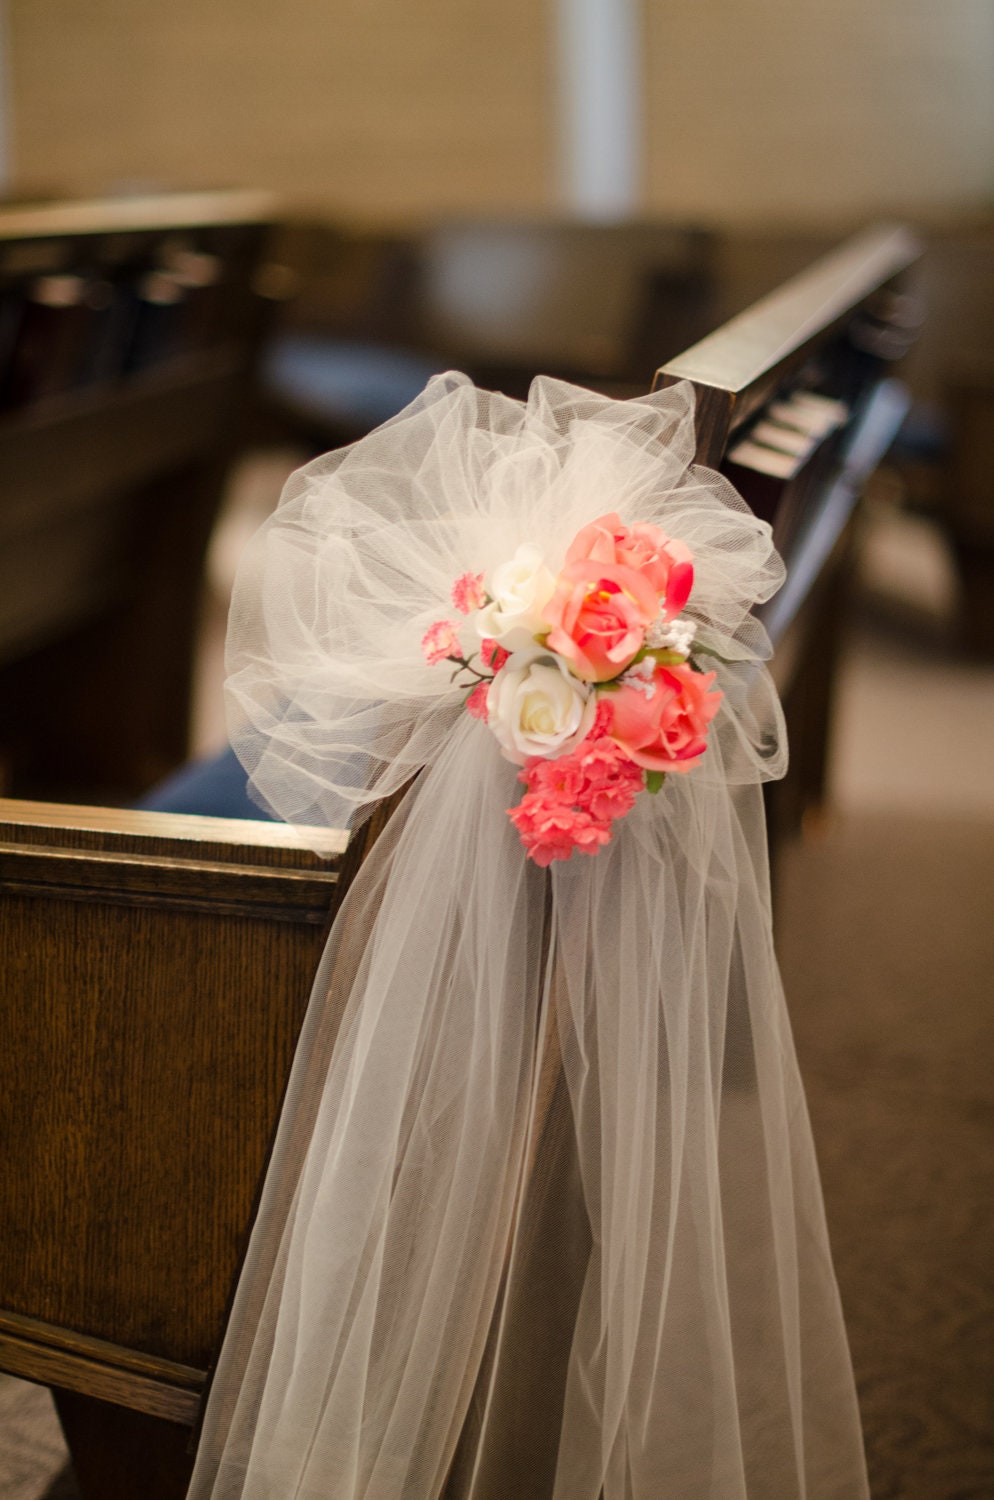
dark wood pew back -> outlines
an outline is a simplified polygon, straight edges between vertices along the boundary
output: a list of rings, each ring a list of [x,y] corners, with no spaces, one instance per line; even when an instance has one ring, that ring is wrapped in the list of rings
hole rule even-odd
[[[905,275],[922,252],[916,239],[901,226],[880,226],[854,237],[656,372],[656,387],[689,378],[697,391],[698,461],[725,472],[757,513],[772,523],[775,542],[787,566],[787,582],[762,613],[775,648],[772,670],[786,710],[792,763],[786,780],[768,789],[772,847],[810,815],[817,816],[825,803],[834,696],[846,615],[851,519],[866,480],[895,437],[908,406],[907,393],[891,373],[892,364],[907,352],[919,328],[919,314],[909,317]]]
[[[0,943],[7,1084],[0,1099],[0,1369],[53,1386],[84,1494],[107,1500],[143,1493],[181,1496],[189,1470],[189,1439],[237,1266],[315,970],[338,901],[379,822],[352,840],[332,830],[321,836],[322,858],[284,825],[0,800]]]
[[[130,799],[186,757],[193,648],[202,559],[232,455],[242,437],[249,385],[267,300],[259,277],[273,205],[260,193],[219,193],[0,209],[0,791],[25,796],[97,801]]]
[[[141,1409],[190,1418],[195,1405],[196,1372],[206,1368],[233,1268],[237,1241],[248,1212],[300,1016],[342,872],[347,836],[324,835],[329,858],[323,861],[282,825],[14,802],[0,804],[0,938],[8,1012],[8,1082],[3,1101],[7,1136],[31,1120],[17,1157],[0,1162],[0,1190],[6,1230],[0,1245],[4,1334],[21,1342],[26,1371],[41,1357],[73,1388],[81,1362],[106,1364],[106,1387]]]

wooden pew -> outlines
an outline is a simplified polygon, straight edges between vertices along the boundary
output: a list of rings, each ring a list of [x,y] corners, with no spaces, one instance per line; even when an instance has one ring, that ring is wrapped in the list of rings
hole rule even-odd
[[[786,781],[768,786],[767,809],[773,847],[807,817],[817,816],[825,801],[833,700],[845,617],[852,513],[866,480],[891,443],[908,408],[908,394],[889,369],[909,348],[916,330],[904,326],[900,288],[922,250],[903,226],[879,226],[853,238],[656,372],[655,388],[688,378],[697,390],[698,461],[726,473],[755,512],[772,523],[775,542],[787,566],[787,582],[762,613],[776,649],[772,668],[788,722],[791,762]],[[830,408],[817,402],[838,403],[835,423]],[[810,436],[798,444],[795,430]]]
[[[0,208],[0,789],[12,795],[96,801],[130,800],[187,756],[191,674],[202,560],[230,463],[242,440],[253,365],[268,301],[261,276],[273,206],[265,194],[234,192]]]
[[[374,818],[357,839],[332,830],[323,837],[321,859],[284,825],[0,800],[0,946],[7,1075],[0,1111],[5,1148],[0,1165],[0,1369],[52,1385],[83,1493],[106,1500],[143,1493],[153,1497],[183,1494],[189,1436],[221,1325],[314,973],[337,903],[384,817]]]
[[[948,537],[958,573],[962,600],[962,637],[965,648],[988,662],[994,659],[994,356],[963,363],[945,382],[945,399],[950,421],[950,458],[942,490],[940,519]]]
[[[0,947],[4,972],[4,1020],[13,1084],[0,1103],[6,1147],[0,1169],[0,1369],[52,1385],[85,1497],[179,1500],[190,1469],[189,1435],[223,1318],[327,922],[387,815],[381,813],[355,840],[330,830],[323,862],[282,827],[10,802],[0,803]],[[845,558],[844,533],[860,481],[890,437],[903,404],[874,345],[874,330],[886,326],[886,291],[916,256],[915,245],[900,231],[882,231],[863,238],[659,372],[659,382],[690,377],[698,388],[701,459],[726,465],[771,515],[792,562],[791,581],[767,611],[781,684],[806,710],[804,674],[821,660]],[[780,401],[800,412],[806,391],[841,404],[838,422],[799,464],[781,462],[779,475],[759,472],[764,438],[756,423]],[[540,1064],[548,1099],[560,1084],[558,1058],[550,1052]]]
[[[270,418],[318,451],[358,438],[412,401],[431,374],[450,369],[463,370],[482,387],[524,399],[533,376],[540,372],[623,398],[643,392],[660,358],[684,348],[720,321],[713,311],[715,235],[695,228],[658,221],[596,224],[563,219],[491,218],[441,219],[407,235],[338,230],[314,224],[287,225],[279,241],[279,258],[295,269],[298,288],[275,335],[262,374]]]

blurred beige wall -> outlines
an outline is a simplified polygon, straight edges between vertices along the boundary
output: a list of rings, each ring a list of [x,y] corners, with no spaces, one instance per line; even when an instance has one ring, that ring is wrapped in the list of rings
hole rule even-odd
[[[861,217],[883,210],[922,212],[976,204],[994,199],[994,0],[645,0],[646,48],[650,76],[647,88],[647,198],[650,209],[706,218],[808,220]]]
[[[276,188],[297,204],[351,217],[391,221],[455,211],[552,211],[561,204],[557,173],[556,0],[108,0],[8,0],[11,152],[15,184],[95,193],[131,181],[183,187],[237,183]],[[890,209],[915,212],[973,205],[994,196],[994,0],[644,0],[645,211],[709,221],[842,219]]]
[[[234,184],[274,188],[298,203],[368,218],[404,218],[428,210],[541,208],[547,201],[554,130],[549,115],[553,94],[546,6],[531,0],[214,0],[9,0],[12,162],[16,183],[97,192],[129,180],[198,187]]]

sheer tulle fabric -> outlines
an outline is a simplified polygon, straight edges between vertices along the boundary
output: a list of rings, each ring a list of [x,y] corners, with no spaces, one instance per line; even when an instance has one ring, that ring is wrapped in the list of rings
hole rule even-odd
[[[772,947],[760,780],[784,768],[779,709],[761,664],[764,636],[747,611],[780,581],[768,534],[719,476],[692,468],[692,395],[681,389],[623,405],[543,379],[524,407],[443,376],[385,430],[297,475],[243,572],[230,636],[237,741],[266,803],[292,820],[341,825],[427,765],[362,869],[338,917],[317,980],[206,1420],[190,1496],[202,1500],[642,1500],[851,1499],[866,1493],[858,1417],[804,1105]],[[424,667],[417,648],[426,625],[447,612],[452,578],[499,564],[524,540],[543,546],[554,568],[579,527],[608,510],[658,525],[694,549],[699,643],[715,655],[725,699],[702,765],[638,801],[605,850],[541,871],[527,862],[506,812],[521,790],[486,726],[464,714],[443,670]]]

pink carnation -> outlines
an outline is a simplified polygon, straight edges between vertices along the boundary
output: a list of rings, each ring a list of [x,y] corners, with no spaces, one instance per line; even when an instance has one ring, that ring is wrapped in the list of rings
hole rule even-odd
[[[483,638],[480,653],[483,664],[488,667],[496,674],[503,666],[507,660],[510,653],[491,638]]]
[[[555,797],[536,792],[526,794],[519,805],[509,813],[528,854],[536,864],[545,867],[555,860],[568,859],[576,849],[586,853],[594,853],[611,839],[608,826],[587,812]]]
[[[588,737],[571,753],[552,759],[532,757],[518,775],[528,790],[517,807],[508,811],[528,854],[537,863],[544,866],[557,859],[568,859],[575,850],[592,854],[611,840],[610,823],[629,812],[644,781],[643,772],[612,739],[602,736],[596,739]]]
[[[486,602],[486,592],[484,588],[484,575],[467,572],[456,579],[452,586],[451,597],[453,605],[463,614],[468,614],[483,607]]]
[[[428,665],[434,665],[446,659],[462,658],[462,647],[457,635],[458,627],[457,622],[447,621],[437,621],[430,626],[422,639],[421,647]]]
[[[562,801],[573,802],[582,794],[586,779],[578,760],[577,752],[554,758],[533,757],[527,761],[518,778],[525,784],[529,791],[555,797]]]
[[[468,713],[486,723],[488,717],[487,697],[489,686],[488,682],[479,682],[469,695],[465,705]]]
[[[576,751],[586,780],[584,803],[598,819],[612,820],[626,815],[631,809],[644,781],[642,768],[633,762],[615,741],[608,738],[589,739]]]
[[[608,698],[604,696],[598,696],[595,716],[587,737],[588,741],[596,740],[610,733],[610,729],[613,721],[613,711]]]

